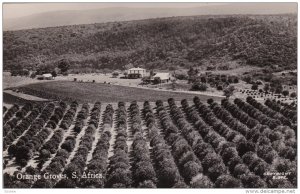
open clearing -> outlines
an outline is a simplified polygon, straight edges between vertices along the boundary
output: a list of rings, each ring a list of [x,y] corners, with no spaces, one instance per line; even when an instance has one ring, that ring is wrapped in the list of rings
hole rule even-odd
[[[193,93],[184,93],[180,92],[164,91],[131,87],[119,86],[115,85],[95,83],[91,83],[63,81],[53,81],[51,82],[37,83],[33,84],[29,84],[24,86],[18,87],[18,90],[24,93],[36,96],[43,98],[50,99],[62,100],[71,101],[75,100],[79,102],[90,102],[90,103],[98,101],[105,102],[116,102],[120,101],[129,102],[134,100],[139,101],[144,101],[146,100],[151,101],[162,100],[166,100],[171,97],[175,99],[175,100],[179,100],[184,98],[191,99],[195,96],[197,96],[203,100],[208,100],[206,99],[212,98],[217,101],[221,100],[224,97],[214,96],[209,96],[201,94]]]

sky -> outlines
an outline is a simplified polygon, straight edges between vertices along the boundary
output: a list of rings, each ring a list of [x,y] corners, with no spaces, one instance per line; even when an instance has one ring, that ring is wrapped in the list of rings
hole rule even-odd
[[[179,8],[200,7],[210,5],[221,5],[227,3],[3,3],[3,18],[5,19],[12,18],[16,18],[30,15],[34,14],[54,11],[69,10],[84,10],[97,9],[113,7],[125,7],[148,8],[153,8],[157,7],[164,8]]]

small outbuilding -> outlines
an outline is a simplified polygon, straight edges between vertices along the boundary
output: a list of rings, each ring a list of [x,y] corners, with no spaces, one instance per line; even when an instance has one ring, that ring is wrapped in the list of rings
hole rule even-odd
[[[36,78],[39,80],[52,80],[55,78],[51,75],[53,74],[48,73],[48,74],[37,75]]]
[[[157,79],[160,80],[161,83],[165,83],[170,81],[171,79],[171,74],[169,73],[156,73],[153,77],[153,79]]]
[[[51,75],[53,74],[48,73],[46,74],[41,75],[43,76],[44,80],[52,80],[55,78]]]

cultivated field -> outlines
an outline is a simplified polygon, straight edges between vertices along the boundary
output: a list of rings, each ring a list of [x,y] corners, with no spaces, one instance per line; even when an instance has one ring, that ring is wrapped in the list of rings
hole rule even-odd
[[[92,104],[64,103],[27,104],[23,106],[15,105],[4,112],[4,187],[19,188],[73,188],[77,187],[84,188],[127,188],[131,187],[156,188],[190,187],[195,188],[293,188],[297,187],[296,152],[297,145],[296,138],[296,111],[280,105],[273,101],[266,101],[265,105],[258,102],[252,98],[247,98],[247,102],[237,98],[232,102],[225,99],[219,102],[201,100],[197,96],[191,100],[175,101],[172,97],[166,101],[158,100],[154,102],[143,101],[126,103],[122,102],[110,104],[97,102]],[[31,175],[31,179],[24,178],[17,180],[16,175],[23,177]],[[86,178],[93,175],[95,178]],[[284,174],[284,179],[280,175]]]
[[[111,73],[107,74],[95,73],[90,73],[88,74],[70,74],[66,76],[58,75],[55,79],[55,81],[70,81],[74,81],[74,78],[76,78],[78,82],[92,82],[93,80],[97,83],[109,83],[114,85],[133,86],[137,86],[136,87],[141,83],[141,79],[128,79],[112,78],[112,77]],[[4,89],[8,88],[21,86],[34,83],[39,83],[50,82],[54,81],[54,80],[39,80],[35,78],[34,79],[29,77],[23,76],[11,76],[11,72],[3,72],[3,87]]]
[[[119,101],[130,102],[134,100],[139,101],[146,101],[166,100],[171,97],[177,100],[179,100],[183,98],[192,99],[195,95],[199,96],[202,100],[206,100],[212,98],[219,101],[225,97],[221,96],[212,96],[201,94],[196,94],[200,92],[178,92],[140,88],[97,83],[85,82],[58,81],[53,81],[51,82],[38,83],[21,86],[17,88],[20,92],[47,99],[52,99],[70,101],[74,101],[92,103],[97,101],[106,102],[117,102]]]

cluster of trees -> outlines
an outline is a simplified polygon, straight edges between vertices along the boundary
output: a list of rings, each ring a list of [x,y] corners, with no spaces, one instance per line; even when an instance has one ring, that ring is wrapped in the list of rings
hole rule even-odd
[[[4,124],[11,119],[14,115],[19,109],[20,108],[19,105],[15,104],[9,109],[8,110],[4,116],[3,118],[3,122]]]
[[[291,110],[290,108],[282,106],[275,101],[273,101],[269,99],[268,98],[265,102],[265,105],[274,110],[275,111],[279,112],[280,113],[286,117],[286,118],[291,120],[294,123],[298,122],[297,121],[297,111],[295,110]]]
[[[201,130],[203,134],[206,134],[204,140],[214,147],[215,150],[220,153],[224,162],[228,167],[229,171],[238,179],[242,182],[243,186],[247,188],[267,187],[266,182],[258,175],[252,173],[247,165],[245,165],[242,159],[239,155],[241,152],[241,150],[238,151],[236,148],[236,144],[231,142],[226,142],[225,136],[231,140],[235,139],[230,139],[231,138],[236,136],[236,133],[232,133],[224,134],[223,133],[224,137],[220,136],[216,131],[221,132],[214,127],[215,126],[209,127],[202,119],[201,121],[199,114],[197,120],[197,111],[191,107],[189,108],[186,101],[186,105],[182,104],[187,115],[192,118],[196,126]],[[198,97],[194,97],[194,102],[196,107],[199,111],[203,109],[204,111],[208,111],[207,107],[202,103]],[[210,120],[206,120],[206,118],[202,117],[207,122],[211,121],[213,115],[210,114]],[[236,140],[241,141],[240,138],[236,138]],[[192,110],[191,113],[187,112],[188,110]],[[207,130],[200,129],[202,128]],[[200,125],[199,120],[201,123]]]
[[[70,69],[70,64],[69,60],[65,59],[61,59],[61,60],[57,62],[57,66],[60,70],[63,75],[67,75],[68,73],[69,67]]]
[[[283,92],[283,88],[281,79],[277,78],[272,78],[274,79],[270,80],[270,92],[276,92],[274,93],[279,94]],[[264,89],[266,89],[265,87]]]
[[[284,135],[280,132],[276,130],[275,132],[276,128],[272,130],[267,127],[267,126],[259,124],[259,121],[255,126],[251,128],[247,136],[248,139],[252,139],[253,142],[263,142],[263,144],[268,145],[271,141],[271,146],[276,150],[279,155],[280,156],[284,158],[291,158],[291,159],[295,158],[295,150],[290,146],[286,146],[283,140]],[[235,107],[237,109],[236,105],[232,104],[227,100],[223,100],[222,103],[223,107],[226,109],[233,115],[234,111],[230,112],[232,110],[231,107]],[[242,119],[246,117],[235,117],[245,124],[247,124],[247,120]],[[265,157],[265,158],[269,158],[265,160],[270,160],[269,155]],[[271,154],[270,154],[271,157],[273,155]]]
[[[94,126],[90,125],[85,130],[85,134],[81,137],[79,146],[74,156],[70,162],[65,168],[63,174],[66,174],[66,176],[74,181],[74,185],[81,185],[79,177],[81,177],[83,173],[86,166],[86,162],[89,152],[92,148],[92,145],[95,138],[94,135],[96,130]],[[61,148],[66,149],[66,150],[71,152],[75,147],[76,140],[73,136],[71,140],[72,141],[66,141],[62,144]],[[62,179],[60,183],[59,181],[57,184],[63,187],[65,180]],[[76,173],[76,177],[73,177],[73,173]]]
[[[251,97],[247,97],[246,99],[246,103],[247,102],[254,107],[260,111],[265,114],[269,117],[280,121],[283,125],[286,125],[292,127],[292,124],[289,119],[288,119],[279,113],[273,110],[266,106],[265,106],[253,98]]]
[[[16,144],[11,145],[8,149],[9,154],[16,157],[16,162],[20,164],[21,166],[25,166],[27,165],[27,161],[32,157],[35,150],[35,148],[39,148],[37,144],[41,145],[42,141],[46,139],[50,133],[49,129],[42,130],[50,118],[54,110],[55,106],[53,103],[48,103],[45,107],[37,119],[36,118],[30,127],[23,136],[19,138]],[[36,136],[39,132],[41,133],[41,137],[43,137],[43,139],[39,140]]]
[[[297,141],[295,131],[288,126],[278,125],[272,129],[267,125],[263,125],[264,120],[253,119],[250,115],[258,111],[267,117],[278,120],[276,111],[264,106],[251,98],[245,99],[249,104],[238,99],[238,102],[232,103],[227,99],[222,100],[221,105],[211,99],[207,100],[208,105],[200,101],[200,97],[194,97],[194,106],[190,106],[186,99],[181,101],[181,107],[179,107],[173,98],[168,99],[168,110],[160,100],[156,102],[156,116],[153,112],[149,102],[145,101],[141,116],[139,107],[134,100],[129,107],[129,120],[128,118],[125,103],[119,102],[115,119],[112,105],[107,105],[102,118],[101,136],[92,154],[92,159],[87,162],[87,156],[91,152],[96,130],[99,125],[101,102],[96,102],[91,110],[88,125],[80,141],[79,147],[70,163],[66,166],[67,160],[75,148],[76,136],[66,137],[59,150],[60,144],[64,138],[64,129],[56,129],[48,142],[44,142],[61,119],[73,119],[79,103],[73,102],[65,115],[67,105],[61,101],[57,107],[52,102],[45,106],[31,105],[20,108],[15,114],[20,112],[21,123],[30,118],[29,129],[14,145],[10,145],[8,151],[11,156],[16,156],[16,161],[22,166],[26,166],[28,161],[36,151],[40,150],[40,163],[37,168],[27,167],[24,172],[18,172],[32,175],[48,173],[53,174],[61,174],[63,169],[68,179],[53,180],[43,179],[37,181],[31,180],[17,180],[14,176],[5,175],[4,180],[5,186],[20,188],[53,188],[98,187],[115,188],[137,187],[142,188],[184,188],[188,187],[197,188],[227,188],[231,187],[260,188],[268,187],[275,188],[291,188],[297,186],[297,164],[296,159]],[[102,174],[103,179],[72,179],[72,173],[77,171],[77,176],[87,173]],[[108,159],[111,136],[110,131],[115,120],[116,138],[113,148],[114,155]],[[270,176],[265,175],[265,172],[291,172],[286,179],[274,179]],[[127,126],[131,131],[133,138],[132,148],[129,152],[127,142]],[[55,154],[50,163],[42,172],[44,162],[50,159],[51,154]],[[147,131],[142,131],[142,117],[147,127]],[[150,150],[144,134],[150,139]],[[236,105],[245,106],[245,110]],[[276,104],[274,109],[278,108],[276,102],[270,101]],[[14,131],[8,132],[7,137]],[[160,123],[155,123],[157,118]],[[69,117],[64,117],[69,113]],[[13,128],[17,128],[20,124]]]
[[[235,90],[234,86],[230,86],[230,85],[226,87],[223,91],[224,95],[227,99],[231,96],[232,96]]]
[[[239,154],[242,158],[243,163],[247,165],[250,171],[261,177],[261,179],[265,181],[269,187],[278,187],[278,184],[286,188],[292,186],[291,182],[287,180],[282,180],[274,181],[270,176],[265,176],[264,172],[269,172],[272,168],[271,164],[275,161],[278,161],[278,157],[276,153],[268,141],[265,136],[262,135],[258,140],[257,151],[255,144],[251,141],[247,141],[244,136],[240,135],[231,137],[231,135],[226,137],[227,134],[230,134],[230,128],[229,128],[221,122],[214,116],[210,114],[210,110],[202,103],[198,100],[194,100],[196,101],[195,105],[203,115],[206,122],[208,122],[213,128],[213,129],[219,133],[234,144],[227,156],[232,156],[239,152]],[[262,160],[258,155],[262,156],[263,158]],[[239,148],[237,151],[235,147]],[[269,158],[269,165],[267,162]]]
[[[127,188],[131,187],[133,181],[132,180],[132,174],[129,155],[128,151],[127,138],[127,115],[126,111],[125,104],[124,102],[119,102],[118,105],[118,109],[116,115],[116,130],[117,134],[116,135],[116,139],[113,148],[114,155],[109,158],[109,163],[108,170],[106,178],[107,181],[105,187],[110,188]]]
[[[224,162],[225,162],[223,158],[215,153],[215,151],[208,153],[203,157],[203,156],[200,150],[203,146],[207,147],[207,145],[202,138],[202,136],[197,131],[193,129],[192,125],[186,120],[185,116],[182,111],[178,108],[173,99],[169,101],[171,111],[170,112],[174,120],[180,128],[182,133],[184,133],[184,137],[188,140],[189,144],[193,146],[194,152],[199,154],[199,159],[201,159],[205,174],[207,173],[211,180],[215,182],[215,187],[222,188],[227,188],[232,187],[234,188],[241,187],[241,182],[237,179],[231,176],[226,167]],[[186,107],[184,108],[188,109],[188,105],[187,101],[183,100],[182,103]],[[217,163],[210,163],[214,161]],[[192,114],[196,114],[193,111]],[[201,122],[202,120],[198,121]],[[212,160],[210,159],[215,158]]]
[[[110,144],[111,135],[111,131],[105,130],[107,131],[103,131],[99,140],[97,143],[92,155],[92,159],[88,162],[86,173],[102,174],[104,177],[106,174],[108,165],[107,160],[108,162],[108,152]],[[103,179],[81,179],[81,187],[88,188],[103,188],[105,183],[105,178],[101,178]]]
[[[89,108],[90,108],[88,103],[84,103],[82,106],[81,110],[78,113],[76,119],[75,125],[73,129],[77,134],[81,132],[80,131],[82,130],[82,127],[83,129],[85,118],[86,120],[89,115]]]
[[[63,149],[67,150],[68,152],[72,152],[70,151],[74,150],[76,142],[76,137],[72,135],[70,135],[66,137],[64,141],[61,145],[60,147]]]
[[[29,70],[25,68],[23,69],[24,68],[21,68],[17,69],[13,69],[11,72],[11,76],[29,76],[30,74]]]
[[[263,171],[267,168],[269,173],[272,170],[272,172],[277,173],[279,173],[278,172],[270,167],[266,167],[266,166],[263,165],[264,161],[260,158],[259,158],[255,152],[247,152],[242,158],[244,163],[249,166],[249,169],[252,170]],[[268,187],[271,188],[292,188],[293,186],[289,180],[283,179],[273,179],[273,177],[271,176],[267,176],[263,179],[268,183]]]
[[[199,98],[195,97],[194,100],[195,105],[202,117],[206,123],[213,127],[213,129],[226,139],[226,140],[230,142],[235,142],[233,143],[238,144],[245,143],[246,141],[245,137],[238,132],[233,130],[227,126],[217,118],[210,108],[208,106],[201,102]]]
[[[94,106],[91,111],[90,116],[89,122],[88,123],[89,125],[93,125],[96,128],[98,128],[100,116],[101,108],[101,102],[95,102]]]
[[[254,128],[255,126],[259,124],[260,123],[256,120],[252,118],[246,113],[240,109],[237,105],[230,103],[228,99],[225,99],[221,101],[221,105],[236,118],[239,119],[239,120],[250,128]]]
[[[5,136],[3,136],[3,148],[4,150],[16,139],[23,134],[24,131],[26,131],[38,116],[42,110],[43,107],[38,105],[32,109],[32,110],[29,115],[24,118],[21,122],[12,128],[8,125],[6,126],[5,124],[3,131],[4,129]],[[8,111],[7,112],[8,114]]]
[[[256,78],[253,77],[257,74],[257,73],[255,74],[254,72],[250,71],[251,72],[247,72],[243,73],[245,74],[242,78],[242,80],[246,82],[248,84],[256,85],[258,87],[260,85],[262,85],[262,81]],[[268,91],[270,90],[270,86],[269,84],[264,86],[266,86],[266,89],[264,90]],[[267,82],[273,79],[273,75],[272,74],[272,79],[271,79],[267,81],[265,82]],[[260,76],[260,73],[258,73],[259,74]]]
[[[51,129],[47,128],[43,128],[40,132],[35,135],[29,142],[24,145],[27,146],[31,146],[31,150],[21,150],[25,153],[23,154],[30,155],[30,153],[34,154],[37,151],[43,146],[43,144],[47,138],[48,138],[51,133]],[[50,152],[48,152],[49,154],[49,158],[50,156]],[[22,144],[24,142],[21,142],[21,146]],[[16,151],[18,152],[18,148]],[[32,145],[33,143],[33,147]]]
[[[222,90],[228,86],[233,83],[237,83],[239,82],[239,78],[237,76],[229,75],[221,74],[223,75],[218,74],[214,75],[208,75],[202,74],[204,75],[200,75],[200,76],[193,79],[193,82],[198,81],[196,82],[200,82],[204,84],[208,84],[212,87],[214,87],[218,90]]]
[[[15,153],[11,153],[13,154],[17,154],[21,152],[22,152],[22,156],[26,156],[18,160],[22,160],[25,164],[25,160],[29,160],[30,158],[26,157],[32,155],[42,147],[45,149],[44,143],[51,133],[51,130],[55,128],[57,124],[61,119],[67,107],[66,103],[62,102],[60,102],[58,107],[55,108],[53,113],[51,117],[45,125],[46,127],[44,128],[31,138],[27,137],[26,141],[21,137],[16,144]],[[42,151],[44,158],[43,157],[42,159],[40,154],[40,158],[45,162],[46,158],[50,157],[50,153],[56,153],[52,151],[54,150],[48,151],[51,149]],[[55,146],[55,144],[52,144],[53,142],[49,142],[51,143],[50,145],[48,142],[48,146]],[[29,148],[31,149],[23,149],[25,148],[20,146],[30,147]],[[47,110],[51,112],[52,106]],[[16,156],[17,159],[20,156]],[[52,128],[47,127],[52,126]]]
[[[224,58],[224,62],[241,61],[247,65],[264,66],[269,66],[289,69],[296,68],[297,60],[297,28],[296,15],[280,15],[275,23],[267,22],[271,16],[265,16],[265,21],[257,16],[246,17],[234,16],[226,17],[222,16],[218,17],[205,16],[176,18],[163,18],[130,22],[102,24],[94,24],[82,26],[72,26],[30,30],[14,31],[5,31],[3,39],[4,51],[4,69],[17,69],[17,65],[24,64],[29,68],[37,68],[37,66],[55,64],[62,58],[69,55],[70,69],[75,68],[79,70],[88,67],[92,69],[101,69],[105,68],[120,69],[131,62],[135,65],[144,64],[146,68],[153,68],[188,67],[192,65],[200,66],[204,60],[215,62],[215,58]],[[280,19],[280,17],[290,21],[288,27],[286,21]],[[69,35],[76,34],[76,38]],[[43,37],[42,39],[30,37]]]
[[[152,148],[152,152],[154,160],[154,167],[156,171],[157,179],[157,188],[170,188],[175,187],[173,188],[183,187],[183,188],[187,187],[182,178],[176,165],[173,157],[169,149],[169,147],[160,133],[155,120],[155,116],[150,105],[148,101],[144,101],[143,116],[146,122],[147,129],[149,134],[150,144]]]
[[[77,181],[77,186],[85,188],[103,188],[105,185],[105,180],[106,182],[105,176],[107,171],[108,163],[107,165],[108,157],[108,152],[110,144],[111,134],[110,130],[111,130],[112,123],[111,120],[113,116],[113,111],[111,104],[107,105],[102,118],[102,124],[103,124],[101,128],[101,136],[92,154],[92,158],[88,163],[86,167],[85,173],[103,174],[103,179],[80,179],[80,181]],[[91,115],[94,115],[94,117],[91,116],[89,122],[98,120],[97,124],[93,122],[90,126],[100,125],[99,124],[100,111],[98,114],[98,110],[99,112],[101,107],[101,102],[96,102],[92,110]],[[106,125],[106,129],[104,129],[104,125]]]
[[[133,135],[138,132],[143,132],[142,129],[141,122],[142,124],[141,116],[140,118],[139,106],[138,106],[136,101],[135,101],[131,103],[129,108],[130,116],[130,124],[131,122],[130,130]]]
[[[32,186],[32,188],[53,188],[57,180],[58,179],[45,179],[43,175],[46,173],[53,175],[59,175],[65,167],[67,160],[69,157],[71,153],[64,149],[59,149],[56,153],[56,154],[51,160],[49,165],[41,172],[42,178],[37,180]]]
[[[153,166],[151,162],[149,149],[146,141],[141,132],[136,132],[134,135],[134,139],[132,145],[132,174],[133,182],[132,186],[134,187],[145,188],[156,188],[156,184],[157,180],[155,171]]]
[[[19,112],[16,112],[16,118],[21,119],[23,119],[27,114],[27,113],[33,109],[33,104],[29,103],[26,103],[22,108],[17,111]]]
[[[209,76],[203,75],[199,76],[195,76],[188,80],[192,83],[191,90],[194,91],[206,91],[208,87],[208,85],[212,87],[216,87],[217,90],[224,91],[224,95],[228,98],[233,94],[234,90],[234,86],[229,85],[232,83],[238,83],[239,81],[238,77],[234,76],[221,75],[217,74],[219,75],[207,75]]]
[[[96,102],[93,107],[90,115],[94,116],[89,118],[88,124],[89,123],[93,120],[93,124],[91,124],[85,129],[84,134],[81,138],[80,141],[79,146],[74,156],[68,165],[64,170],[64,174],[66,174],[69,179],[73,179],[67,181],[63,179],[59,182],[56,185],[56,187],[66,188],[65,186],[75,185],[76,186],[77,185],[81,187],[85,187],[78,177],[81,177],[84,172],[85,167],[87,166],[86,164],[88,155],[92,148],[92,145],[95,139],[96,126],[98,126],[101,108],[101,104],[100,102]],[[70,150],[74,150],[75,145],[76,141],[74,137],[73,136],[74,141],[69,143],[70,142],[66,142],[65,147],[63,143],[61,147],[62,148],[66,148]],[[72,177],[72,176],[75,171],[76,173],[76,178]],[[72,182],[73,180],[73,184],[71,184]]]
[[[58,125],[61,119],[62,119],[67,108],[67,104],[64,102],[60,102],[58,107],[56,107],[53,114],[50,119],[46,125],[46,127],[48,127],[52,129],[55,129]]]
[[[249,132],[249,138],[257,144],[257,155],[267,161],[271,159],[271,157],[274,158],[270,166],[274,171],[282,172],[287,169],[295,169],[296,144],[295,133],[289,127],[283,126],[278,127],[273,130],[268,129],[264,126],[260,126],[258,125]],[[296,185],[295,176],[296,176],[294,172],[288,176],[288,180],[294,185]],[[284,184],[275,182],[273,187],[276,187],[277,184]],[[290,184],[287,181],[286,184]]]
[[[13,110],[6,112],[9,113],[6,117],[6,115],[4,116],[6,121],[2,121],[4,122],[3,131],[3,137],[5,137],[9,131],[10,131],[15,128],[19,121],[20,121],[26,116],[28,112],[32,110],[33,106],[31,103],[26,103],[23,107],[16,112],[14,113],[15,110],[18,105],[16,106],[11,107]],[[16,115],[15,116],[15,117],[12,116]]]
[[[199,82],[201,81],[196,81],[194,82],[193,82],[190,90],[193,91],[206,91],[208,87],[206,84]]]
[[[64,130],[60,129],[59,129],[55,131],[51,137],[41,148],[39,152],[39,162],[38,167],[41,168],[46,161],[50,158],[51,154],[55,154],[59,147],[59,146],[63,139],[64,134]]]
[[[283,161],[279,156],[280,154],[282,157],[282,154],[274,149],[271,140],[275,141],[274,136],[280,141],[281,146],[279,150],[283,150],[287,151],[287,150],[284,144],[288,141],[289,142],[296,142],[294,136],[294,131],[286,127],[282,127],[274,129],[274,132],[267,128],[265,128],[262,131],[257,128],[249,129],[244,125],[230,115],[230,113],[225,110],[220,106],[216,103],[212,103],[211,107],[216,115],[225,123],[233,129],[236,130],[242,131],[244,136],[247,138],[247,143],[254,148],[253,142],[256,146],[256,150],[253,149],[252,151],[256,151],[257,155],[263,159],[271,165],[278,161]],[[244,149],[247,144],[240,144],[243,145],[237,148],[239,149]],[[288,137],[283,141],[282,141],[284,137]],[[279,168],[275,165],[274,169]]]
[[[247,142],[240,143],[237,149],[241,155],[248,151],[256,151],[255,146],[256,143],[257,149],[257,150],[261,150],[257,152],[258,156],[265,160],[266,162],[270,164],[277,158],[277,154],[275,150],[272,148],[270,144],[265,144],[266,141],[261,140],[265,140],[264,135],[265,134],[257,133],[252,133],[257,131],[255,131],[250,129],[246,126],[241,123],[236,119],[231,116],[230,113],[225,110],[220,106],[216,103],[212,103],[210,107],[218,118],[232,129],[239,132],[240,131],[243,136],[247,139]]]
[[[282,124],[280,121],[269,117],[258,110],[251,105],[245,102],[238,98],[237,97],[234,101],[234,102],[240,109],[244,111],[252,117],[260,122],[261,124],[269,126],[272,130],[273,129],[278,126]]]
[[[290,103],[286,102],[283,102],[278,100],[277,103],[285,108],[286,108],[292,111],[296,111],[297,109],[297,103],[296,102],[298,101],[294,101]]]
[[[70,179],[63,179],[57,183],[57,179],[45,179],[43,178],[38,180],[33,184],[32,188],[50,188],[54,187],[59,188],[72,188],[76,187],[76,182],[72,180],[70,175],[74,172],[78,173],[83,171],[86,163],[86,158],[88,154],[88,150],[91,149],[94,137],[95,129],[93,125],[90,125],[86,130],[84,135],[81,139],[78,150],[69,165],[65,168],[67,161],[72,151],[74,150],[76,142],[76,138],[73,136],[68,136],[61,145],[60,149],[56,153],[56,154],[51,160],[49,165],[42,171],[42,175],[46,173],[57,175],[61,174],[63,169],[65,169],[65,173]],[[55,132],[60,133],[55,137],[52,138],[48,141],[51,142],[51,141],[55,144],[54,153],[57,148],[62,140],[64,131],[60,129]],[[76,112],[78,104],[77,102],[73,102],[70,108],[72,114],[65,118],[68,120],[70,117],[75,118],[72,112]],[[69,113],[67,111],[66,115]]]
[[[258,89],[260,84],[262,84],[261,81],[258,81],[254,82],[251,77],[247,76],[247,77],[243,79],[248,83],[252,83],[251,89],[254,90],[258,90],[262,95],[263,91],[266,95],[269,91],[270,92],[273,94],[280,94],[285,97],[291,96],[289,97],[294,98],[298,95],[294,92],[290,92],[292,93],[290,94],[289,90],[284,90],[283,86],[284,80],[281,79],[276,77],[275,79],[275,77],[267,81],[270,83],[265,83],[263,89]]]
[[[105,131],[107,130],[110,131],[112,126],[113,120],[114,109],[113,108],[111,104],[108,104],[106,107],[105,112],[104,110],[103,121],[102,130]]]
[[[285,169],[289,168],[294,169],[294,162],[296,151],[295,152],[296,145],[295,147],[296,142],[295,138],[295,134],[293,130],[286,126],[280,126],[272,130],[271,130],[265,126],[257,125],[251,129],[250,129],[246,136],[248,140],[253,142],[258,145],[257,150],[257,155],[262,158],[267,162],[272,163],[272,168],[282,172],[282,162],[286,166]],[[289,181],[290,180],[294,186],[295,184],[295,174],[288,176]],[[224,118],[224,119],[228,120],[228,117]],[[285,157],[287,159],[281,159]],[[224,115],[225,113],[221,114]]]
[[[218,104],[216,102],[212,102],[214,103],[211,103],[210,107],[213,111],[216,116],[232,129],[240,133],[244,136],[246,137],[250,130],[246,125],[242,123],[237,119],[232,116],[226,109],[222,107]]]
[[[75,116],[77,110],[78,104],[76,101],[73,101],[70,105],[70,107],[65,115],[64,115],[60,124],[60,128],[65,129],[63,130],[67,130],[71,125]]]
[[[180,70],[175,70],[173,75],[176,79],[181,80],[188,80],[189,77],[186,71]]]
[[[132,152],[132,174],[133,181],[132,186],[135,187],[148,188],[146,187],[155,188],[156,186],[156,174],[153,167],[152,162],[151,164],[150,154],[147,143],[143,136],[143,131],[142,129],[140,111],[136,101],[133,101],[130,105],[129,110],[130,120],[129,118],[130,128],[133,135]]]
[[[280,126],[276,128],[275,129],[275,133],[277,137],[277,139],[273,139],[272,145],[274,149],[276,149],[280,156],[284,158],[288,159],[293,162],[295,161],[297,153],[297,142],[295,133],[293,130],[286,126]],[[271,134],[270,137],[272,137]],[[278,138],[279,136],[280,138],[280,139]]]
[[[38,167],[42,169],[43,164],[51,157],[51,154],[55,154],[56,152],[59,148],[59,146],[63,139],[64,135],[64,131],[62,128],[58,128],[60,129],[55,130],[53,134],[50,139],[42,145],[39,149],[39,162]],[[52,126],[52,130],[53,129],[57,127],[60,121],[60,127],[62,126],[62,122],[67,121],[65,120],[72,111],[76,112],[76,107],[74,107],[74,103],[72,103],[66,114],[65,114],[67,107],[66,103],[62,102],[60,102],[58,107],[54,110],[54,113],[50,119],[50,120],[46,126]]]
[[[287,126],[280,126],[274,129],[277,132],[281,132],[283,134],[285,143],[290,145],[295,148],[296,147],[295,143],[296,139],[296,135],[295,131],[290,128]]]
[[[210,164],[213,165],[218,165],[219,168],[225,164],[230,172],[236,179],[241,180],[241,183],[233,178],[228,174],[220,175],[217,181],[223,184],[219,187],[230,187],[235,186],[235,188],[242,183],[244,187],[249,188],[262,187],[266,187],[265,181],[257,175],[253,174],[249,169],[243,162],[239,155],[234,143],[228,142],[222,137],[213,129],[205,123],[197,112],[197,110],[190,106],[186,100],[182,100],[181,104],[183,109],[187,116],[194,125],[197,130],[201,133],[204,138],[203,142],[199,143],[196,148],[196,153],[199,153],[199,157],[204,157],[203,160],[211,160],[219,164]],[[199,98],[195,97],[194,101],[199,104]]]
[[[205,188],[209,188],[214,186],[213,181],[217,180],[211,175],[214,173],[207,173],[209,178],[203,174],[203,170],[209,166],[203,166],[198,158],[195,154],[192,148],[189,143],[194,142],[199,138],[195,138],[191,135],[188,141],[180,135],[180,130],[182,131],[183,136],[187,136],[191,134],[190,131],[182,129],[178,129],[176,125],[174,125],[172,120],[165,109],[161,100],[156,102],[157,107],[157,111],[165,136],[166,141],[171,147],[172,154],[174,158],[179,170],[185,181],[189,185],[193,185],[196,187]],[[173,99],[168,99],[169,102],[173,101]],[[194,178],[197,180],[193,180],[194,177],[202,177],[200,178]]]

